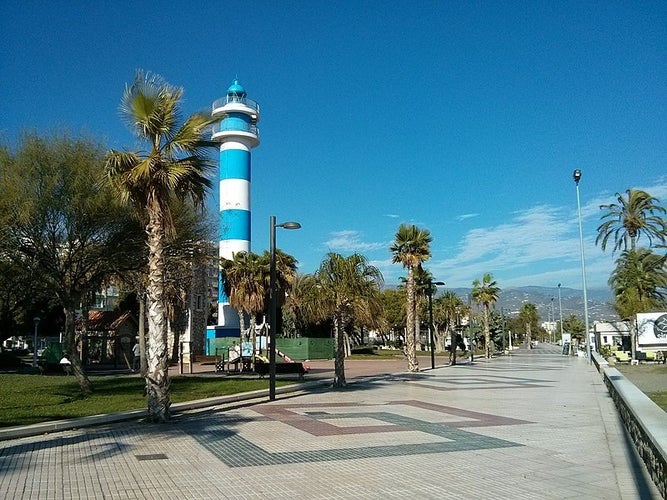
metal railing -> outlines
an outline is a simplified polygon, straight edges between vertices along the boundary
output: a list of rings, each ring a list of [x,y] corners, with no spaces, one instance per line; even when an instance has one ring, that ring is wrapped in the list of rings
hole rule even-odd
[[[248,98],[244,97],[232,96],[228,95],[214,101],[212,105],[212,111],[231,103],[238,103],[246,106],[256,111],[258,114],[260,107],[258,103]]]
[[[211,125],[210,129],[211,131],[211,135],[213,136],[221,132],[239,132],[237,131],[246,132],[252,134],[259,137],[259,130],[257,126],[253,124],[244,123],[240,121],[236,121],[232,123],[225,123],[223,119],[223,121],[217,122]]]

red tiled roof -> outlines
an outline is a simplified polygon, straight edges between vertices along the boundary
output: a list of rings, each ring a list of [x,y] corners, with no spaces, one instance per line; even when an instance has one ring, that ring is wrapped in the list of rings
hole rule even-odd
[[[116,330],[126,321],[130,321],[136,325],[137,321],[129,311],[89,311],[88,316],[88,330],[99,331],[111,331]]]

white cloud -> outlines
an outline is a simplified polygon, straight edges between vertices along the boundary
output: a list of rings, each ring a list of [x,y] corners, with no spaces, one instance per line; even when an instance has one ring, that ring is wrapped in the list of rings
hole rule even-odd
[[[446,282],[448,287],[470,287],[474,279],[479,279],[485,272],[491,272],[501,287],[528,286],[554,286],[560,282],[566,287],[582,288],[580,237],[576,201],[574,194],[571,202],[562,206],[540,205],[510,214],[506,221],[501,224],[471,229],[460,237],[458,245],[446,249],[436,238],[432,246],[434,257],[424,265],[435,278]],[[601,212],[599,206],[617,202],[614,193],[603,193],[587,199],[582,208],[586,275],[588,288],[606,288],[608,279],[614,267],[616,257],[609,252],[603,252],[595,244]],[[363,242],[361,231],[341,231],[333,234],[327,245],[336,251],[378,252],[371,261],[383,274],[387,285],[398,284],[400,277],[407,274],[400,264],[392,264],[388,249],[392,242],[376,243]],[[658,198],[663,206],[667,206],[667,178],[661,178],[653,186],[637,187]],[[457,216],[456,220],[465,220],[479,215],[470,213]],[[442,258],[435,257],[444,254],[448,257]]]
[[[443,280],[453,287],[469,287],[474,279],[480,278],[485,272],[491,272],[503,286],[539,285],[546,286],[559,282],[581,283],[580,258],[580,242],[578,232],[578,221],[575,213],[554,206],[540,205],[515,214],[508,222],[492,227],[472,229],[464,236],[456,254],[452,258],[430,261],[427,268],[439,279]],[[612,265],[610,256],[602,254],[594,244],[594,235],[585,238],[585,249],[588,266],[587,275],[595,275],[594,286],[604,286]]]
[[[471,213],[467,214],[463,214],[456,216],[456,220],[458,221],[462,221],[468,219],[477,217],[481,214],[477,213]]]
[[[352,230],[344,230],[330,233],[331,238],[323,244],[331,251],[342,252],[358,252],[360,253],[377,250],[383,248],[388,248],[390,244],[386,242],[364,242],[361,240],[362,234],[360,231]]]

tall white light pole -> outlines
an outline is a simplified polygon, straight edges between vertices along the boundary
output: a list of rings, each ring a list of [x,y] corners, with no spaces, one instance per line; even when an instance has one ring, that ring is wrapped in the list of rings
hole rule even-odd
[[[286,229],[298,229],[302,226],[297,222],[285,222],[280,224],[276,224],[276,216],[270,216],[270,310],[269,351],[269,400],[275,400],[276,366],[276,339],[277,317],[276,262],[276,227],[280,227]]]
[[[581,211],[579,188],[579,184],[582,174],[581,170],[575,169],[573,173],[576,189],[578,215],[580,242],[581,262],[584,310],[585,335],[587,359],[591,363],[591,351],[589,329],[587,294],[586,276],[585,267],[584,244]]]
[[[558,283],[558,288],[559,308],[560,327],[561,341],[563,338],[563,321],[562,312],[561,291],[561,283]]]

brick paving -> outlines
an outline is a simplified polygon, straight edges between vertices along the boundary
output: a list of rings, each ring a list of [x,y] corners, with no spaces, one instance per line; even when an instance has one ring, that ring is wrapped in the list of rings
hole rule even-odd
[[[660,498],[627,442],[615,410],[599,375],[584,359],[562,356],[553,347],[541,346],[533,351],[517,351],[509,356],[406,374],[403,360],[396,360],[396,367],[358,362],[347,363],[348,387],[337,391],[323,385],[308,385],[299,393],[279,394],[277,401],[215,407],[179,414],[168,424],[154,425],[133,421],[0,442],[0,498],[31,499],[172,499],[383,499],[387,498],[600,499]],[[331,364],[313,368],[313,378],[329,378]]]

